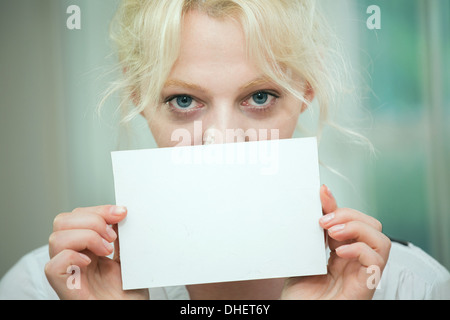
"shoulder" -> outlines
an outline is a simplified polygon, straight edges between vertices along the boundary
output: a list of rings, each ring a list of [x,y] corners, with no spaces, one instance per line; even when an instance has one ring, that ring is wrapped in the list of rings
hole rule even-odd
[[[410,243],[404,243],[392,242],[391,252],[386,266],[382,276],[380,284],[375,293],[374,299],[450,299],[450,273],[440,264],[430,256],[419,248]]]
[[[3,277],[0,282],[0,300],[33,300],[38,299],[45,300],[58,299],[57,295],[48,282],[44,272],[45,264],[49,261],[48,246],[43,246],[23,256]]]

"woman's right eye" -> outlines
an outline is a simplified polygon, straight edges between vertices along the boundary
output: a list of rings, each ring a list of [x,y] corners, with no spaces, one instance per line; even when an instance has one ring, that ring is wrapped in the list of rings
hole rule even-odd
[[[168,99],[166,103],[172,108],[176,110],[173,111],[186,112],[190,110],[199,108],[203,107],[203,104],[197,102],[195,99],[188,95],[176,95],[178,96],[173,96]]]

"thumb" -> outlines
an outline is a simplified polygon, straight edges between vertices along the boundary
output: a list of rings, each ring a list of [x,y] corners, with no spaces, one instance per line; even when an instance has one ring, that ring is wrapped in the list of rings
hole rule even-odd
[[[325,184],[323,184],[320,189],[320,197],[322,205],[322,208],[323,214],[327,214],[332,212],[336,210],[338,208],[337,205],[336,201],[333,195],[329,189]]]

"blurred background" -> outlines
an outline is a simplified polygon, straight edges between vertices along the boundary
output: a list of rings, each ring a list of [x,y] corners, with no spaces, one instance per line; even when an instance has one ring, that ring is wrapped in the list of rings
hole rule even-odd
[[[135,149],[156,147],[144,119],[135,119],[128,134],[118,129],[118,118],[114,111],[118,101],[113,98],[108,101],[100,118],[96,114],[96,108],[107,85],[117,75],[107,72],[114,62],[108,37],[108,27],[118,0],[0,0],[0,277],[26,253],[47,243],[54,217],[59,213],[81,207],[115,203],[110,152],[121,148]],[[414,243],[450,269],[450,61],[450,0],[339,0],[319,0],[350,57],[361,98],[357,105],[349,101],[344,114],[358,120],[355,124],[372,142],[377,152],[374,156],[358,145],[347,144],[331,130],[326,130],[320,148],[320,156],[325,165],[321,169],[321,179],[334,193],[340,206],[352,207],[380,219],[388,236]],[[81,30],[69,30],[66,25],[68,7],[74,4],[81,8]],[[372,15],[365,10],[371,5],[378,5],[381,11],[381,29],[369,30],[365,22]],[[305,117],[299,121],[307,127],[311,117]]]

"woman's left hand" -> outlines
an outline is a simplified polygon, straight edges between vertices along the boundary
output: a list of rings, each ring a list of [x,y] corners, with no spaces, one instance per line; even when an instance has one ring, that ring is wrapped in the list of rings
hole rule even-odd
[[[319,222],[321,227],[327,230],[328,243],[331,251],[326,275],[295,277],[286,280],[281,299],[371,299],[388,259],[391,245],[389,238],[382,233],[382,224],[374,218],[352,209],[338,207],[333,196],[327,187],[323,185],[320,190],[320,196],[324,215]]]

